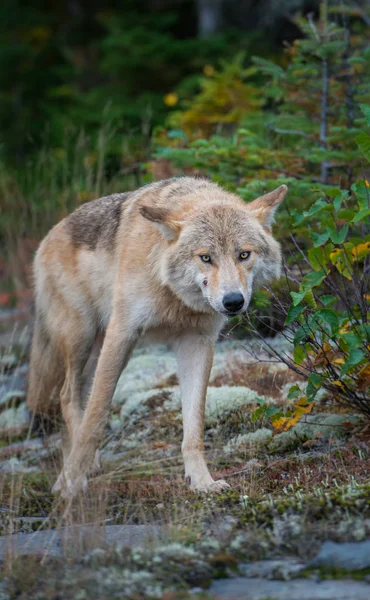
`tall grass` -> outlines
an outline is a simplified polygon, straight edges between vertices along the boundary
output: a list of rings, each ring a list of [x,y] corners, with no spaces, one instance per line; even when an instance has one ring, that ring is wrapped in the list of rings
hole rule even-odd
[[[17,263],[27,261],[40,240],[52,226],[81,204],[85,202],[107,194],[136,188],[143,183],[141,172],[141,162],[145,157],[144,143],[141,138],[129,133],[123,138],[110,124],[104,124],[96,136],[88,136],[83,130],[77,133],[66,131],[63,147],[53,148],[46,145],[31,158],[24,167],[15,169],[4,164],[0,166],[0,253],[10,265],[10,276],[17,278],[22,270]]]

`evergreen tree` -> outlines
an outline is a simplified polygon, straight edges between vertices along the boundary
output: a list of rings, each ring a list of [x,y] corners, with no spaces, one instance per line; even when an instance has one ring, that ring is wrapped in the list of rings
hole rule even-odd
[[[275,143],[279,145],[280,138],[285,138],[284,145],[291,148],[291,160],[297,172],[324,184],[340,182],[350,185],[355,171],[360,167],[355,137],[360,133],[361,123],[359,105],[370,100],[369,71],[370,47],[366,36],[357,34],[358,23],[353,18],[355,13],[343,7],[331,7],[325,2],[321,5],[320,18],[316,23],[310,14],[307,18],[298,17],[296,21],[305,36],[287,47],[288,65],[284,69],[271,61],[255,58],[254,63],[269,81],[265,89],[266,95],[273,104],[274,110],[268,121],[268,126],[276,136]]]

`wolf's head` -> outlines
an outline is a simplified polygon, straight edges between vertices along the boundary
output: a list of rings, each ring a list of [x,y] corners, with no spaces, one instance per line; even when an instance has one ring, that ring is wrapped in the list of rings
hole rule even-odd
[[[241,313],[247,309],[253,291],[258,286],[279,276],[281,267],[281,252],[279,243],[272,237],[271,228],[276,208],[286,195],[287,188],[285,184],[248,204],[225,192],[219,199],[204,203],[194,194],[194,200],[186,203],[187,209],[171,211],[161,207],[141,206],[140,213],[158,228],[167,241],[161,265],[161,279],[186,305],[196,310],[207,311],[212,310],[227,315],[233,315]]]

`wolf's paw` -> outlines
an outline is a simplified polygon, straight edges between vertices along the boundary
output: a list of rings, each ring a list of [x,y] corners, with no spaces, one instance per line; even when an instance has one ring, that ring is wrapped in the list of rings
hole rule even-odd
[[[187,477],[187,483],[192,490],[197,491],[209,493],[207,492],[213,492],[217,493],[222,491],[226,489],[231,489],[231,486],[224,480],[219,480],[215,481],[211,478],[206,481],[202,481],[192,482],[190,477]]]
[[[226,481],[221,479],[222,480],[213,481],[213,483],[205,490],[208,492],[219,492],[223,491],[227,489],[231,489],[231,487]]]
[[[68,471],[62,470],[58,477],[58,478],[52,489],[52,494],[60,494],[61,497],[67,500],[74,498],[78,493],[86,491],[87,487],[87,476],[83,474],[82,475],[72,476]]]

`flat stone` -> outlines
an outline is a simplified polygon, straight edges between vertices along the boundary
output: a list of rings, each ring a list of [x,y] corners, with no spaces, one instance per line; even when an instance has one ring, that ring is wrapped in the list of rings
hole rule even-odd
[[[309,566],[323,566],[335,568],[339,568],[349,570],[360,570],[370,568],[370,540],[353,543],[337,543],[330,541],[326,541],[322,546],[318,554],[311,562]],[[369,591],[369,599],[370,597],[370,589]]]
[[[7,392],[3,395],[0,394],[0,410],[10,407],[15,407],[20,405],[24,400],[26,395],[24,391],[15,389]]]
[[[239,570],[243,576],[248,578],[252,577],[256,577],[270,579],[277,579],[288,580],[298,576],[296,575],[304,569],[306,565],[299,561],[286,558],[287,559],[257,561],[249,563],[243,563],[239,566]]]
[[[285,600],[369,600],[370,596],[370,585],[363,582],[344,580],[326,580],[318,582],[307,579],[297,579],[290,581],[280,581],[266,580],[259,578],[248,578],[238,577],[231,579],[224,579],[216,580],[207,591],[214,599],[237,600]]]
[[[40,467],[34,466],[28,466],[25,462],[21,460],[16,457],[13,457],[0,463],[0,472],[3,473],[15,474],[16,473],[25,473],[38,472],[41,470]]]
[[[19,533],[11,535],[0,536],[0,561],[4,560],[9,554],[42,556],[46,555],[55,557],[76,555],[81,556],[94,549],[115,546],[122,547],[134,547],[145,544],[145,546],[158,539],[163,528],[153,525],[114,525],[102,526],[98,524],[82,526],[78,525],[60,529],[41,531],[30,533]]]
[[[16,356],[15,354],[11,353],[10,354],[6,354],[2,356],[0,356],[0,367],[3,369],[8,369],[16,367],[19,362],[19,360]]]
[[[44,448],[45,444],[44,439],[41,437],[31,439],[19,442],[12,443],[7,446],[0,447],[0,460],[4,460],[10,458],[14,456],[23,456],[31,454],[36,453]]]
[[[0,438],[3,438],[7,436],[20,435],[26,431],[27,431],[31,422],[31,416],[25,404],[24,403],[19,406],[6,409],[0,413]]]

